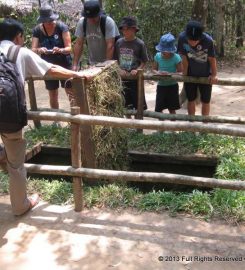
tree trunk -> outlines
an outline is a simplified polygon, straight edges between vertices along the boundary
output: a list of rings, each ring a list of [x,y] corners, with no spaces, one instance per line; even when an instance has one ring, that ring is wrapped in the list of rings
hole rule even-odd
[[[215,15],[214,33],[214,37],[216,45],[216,52],[218,56],[224,56],[224,19],[225,7],[226,1],[224,0],[215,0],[215,6],[216,10]]]
[[[192,12],[192,19],[197,21],[201,22],[204,27],[206,26],[207,17],[208,13],[208,0],[195,0],[193,5]]]
[[[242,47],[243,45],[243,39],[244,23],[243,18],[244,20],[244,6],[242,4],[241,0],[236,0],[236,18],[237,16],[236,25],[236,47]]]

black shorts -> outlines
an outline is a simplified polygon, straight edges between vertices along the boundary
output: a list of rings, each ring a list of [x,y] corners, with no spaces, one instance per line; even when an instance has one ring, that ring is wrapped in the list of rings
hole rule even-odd
[[[59,86],[60,84],[62,88],[72,88],[72,85],[70,80],[45,80],[45,83],[46,89],[50,91],[55,90],[59,88]]]
[[[197,96],[197,90],[198,88],[200,92],[201,102],[206,103],[210,103],[212,90],[212,85],[208,84],[204,84],[188,83],[184,83],[184,87],[186,92],[186,96],[187,98],[190,102],[195,100]]]
[[[157,85],[156,103],[155,107],[155,111],[158,112],[162,112],[162,110],[166,109],[171,110],[175,110],[180,109],[179,98],[179,85],[177,84],[173,84],[175,85],[171,85],[165,86]]]
[[[71,70],[72,68],[72,64],[71,57],[70,55],[44,55],[42,58],[48,62],[51,63],[59,65],[64,68]],[[63,88],[72,88],[72,84],[70,80],[46,80],[45,83],[46,89],[50,91],[58,89],[61,84],[62,89]],[[53,56],[54,59],[53,59],[49,57]]]
[[[132,80],[130,81],[124,81],[122,82],[123,86],[123,94],[125,101],[125,108],[132,109],[137,109],[137,90],[138,92],[137,84],[137,80]],[[145,98],[145,94],[144,93],[143,108],[145,111],[147,108],[147,106]]]

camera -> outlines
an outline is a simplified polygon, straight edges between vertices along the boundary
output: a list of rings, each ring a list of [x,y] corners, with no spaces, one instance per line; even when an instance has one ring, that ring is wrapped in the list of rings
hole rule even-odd
[[[52,49],[48,49],[47,51],[46,49],[46,54],[52,54],[53,52],[53,50]]]

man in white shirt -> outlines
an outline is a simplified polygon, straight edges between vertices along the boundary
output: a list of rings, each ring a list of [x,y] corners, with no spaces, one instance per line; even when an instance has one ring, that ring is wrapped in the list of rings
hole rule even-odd
[[[0,146],[0,163],[7,162],[7,167],[10,185],[9,184],[10,197],[13,214],[18,216],[24,214],[36,206],[39,201],[38,195],[36,194],[28,198],[26,190],[26,171],[24,166],[26,143],[23,134],[23,129],[12,133],[0,133],[4,146]],[[77,77],[85,77],[81,73],[65,69],[59,66],[47,62],[40,58],[37,54],[26,48],[21,47],[16,60],[16,64],[19,74],[21,83],[24,85],[25,80],[27,77],[32,75],[41,76],[47,75],[67,79]],[[8,51],[11,46],[16,45],[24,46],[24,29],[22,24],[15,20],[11,19],[5,19],[0,22],[0,52],[7,56]]]

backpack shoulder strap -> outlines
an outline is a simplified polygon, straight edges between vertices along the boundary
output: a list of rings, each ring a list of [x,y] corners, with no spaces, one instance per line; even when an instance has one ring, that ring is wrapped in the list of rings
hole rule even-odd
[[[103,35],[105,38],[106,28],[106,18],[107,16],[103,14],[100,17],[100,28]],[[83,24],[83,36],[86,37],[87,23],[87,19],[88,18],[84,17]]]
[[[7,59],[14,63],[16,63],[17,58],[19,51],[21,47],[22,46],[17,45],[14,45],[10,46],[10,47],[7,54]]]
[[[87,21],[87,19],[88,18],[84,17],[83,24],[83,37],[86,37]]]
[[[100,25],[101,31],[104,37],[105,37],[106,33],[106,20],[107,16],[103,14],[102,14],[100,18]]]

